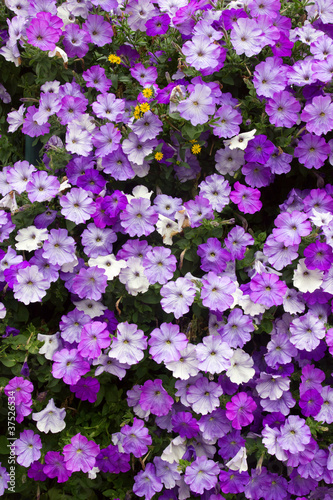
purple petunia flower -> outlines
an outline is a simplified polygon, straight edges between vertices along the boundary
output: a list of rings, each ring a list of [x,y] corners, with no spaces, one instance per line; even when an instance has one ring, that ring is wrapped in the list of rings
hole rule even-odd
[[[138,458],[146,454],[148,450],[148,446],[152,444],[152,439],[149,434],[148,430],[144,425],[143,421],[134,417],[133,422],[133,426],[128,425],[124,425],[121,429],[121,433],[124,437],[122,441],[122,446],[126,453],[133,453],[134,456]]]
[[[121,225],[124,229],[131,237],[144,235],[147,236],[155,230],[154,226],[158,219],[158,215],[155,211],[154,207],[152,207],[149,200],[145,198],[133,198],[127,205],[125,209],[120,213]]]
[[[41,302],[42,298],[46,295],[46,290],[50,287],[50,283],[45,279],[43,275],[39,270],[38,266],[32,265],[27,267],[19,269],[16,276],[16,280],[13,284],[14,297],[19,301],[27,305],[33,302]]]
[[[58,194],[60,186],[58,179],[54,176],[48,174],[44,171],[39,171],[31,173],[31,177],[26,186],[26,190],[28,195],[29,200],[33,203],[37,201],[39,202],[48,201],[53,198]]]
[[[66,482],[68,480],[72,473],[66,469],[64,459],[60,452],[48,451],[45,456],[45,464],[43,468],[43,472],[45,473],[47,477],[52,478],[57,478],[57,482],[60,483]]]
[[[306,128],[309,132],[313,133],[318,136],[325,134],[331,130],[333,126],[333,104],[331,100],[331,97],[327,95],[328,96],[317,96],[313,98],[311,103],[306,105],[303,110],[301,114],[301,118],[306,124]]]
[[[168,394],[162,385],[162,380],[156,379],[153,381],[149,380],[145,382],[141,389],[141,393],[139,403],[141,407],[144,411],[149,411],[153,414],[159,416],[163,416],[168,414],[171,408],[173,403],[173,399]]]
[[[88,43],[92,42],[90,35],[86,30],[80,29],[79,24],[71,23],[65,26],[64,33],[64,37],[63,44],[68,57],[77,57],[81,58],[85,56],[89,48]]]
[[[105,291],[107,286],[107,277],[104,272],[104,270],[96,266],[92,266],[94,267],[86,268],[84,267],[80,269],[79,273],[74,277],[72,286],[75,293],[82,299],[91,299],[97,301],[101,299],[102,295]]]
[[[284,212],[278,215],[274,222],[276,227],[273,231],[273,235],[278,242],[283,242],[286,246],[293,245],[298,245],[301,241],[301,237],[308,236],[312,231],[311,224],[308,220],[308,215],[300,212],[296,210],[290,212]]]
[[[304,420],[299,417],[295,415],[290,415],[287,419],[283,426],[282,425],[280,431],[281,433],[277,440],[282,449],[289,452],[293,454],[304,451],[306,445],[310,442],[311,436],[310,428],[306,424]]]
[[[271,99],[268,99],[265,108],[267,114],[268,114],[270,122],[277,127],[285,127],[290,128],[297,123],[298,118],[298,114],[301,108],[300,103],[294,98],[290,92],[282,90],[284,91],[276,92],[274,93]]]
[[[106,77],[105,73],[105,69],[99,66],[100,65],[91,66],[91,67],[82,73],[82,76],[86,83],[86,87],[92,87],[94,88],[103,94],[109,91],[109,89],[112,84],[112,81]],[[102,94],[97,97],[97,101],[104,98]],[[92,106],[94,112],[96,113],[94,106],[95,103],[93,103]],[[111,96],[115,99],[115,96]],[[107,96],[110,94],[106,94]],[[100,117],[99,115],[96,116]]]
[[[209,335],[211,336],[204,337],[202,343],[197,345],[196,348],[197,358],[199,362],[198,367],[199,369],[212,374],[216,373],[220,373],[230,367],[230,360],[233,354],[233,350],[226,343],[221,340],[220,336],[216,335]]]
[[[227,323],[222,325],[218,330],[222,340],[227,343],[230,347],[235,348],[239,347],[242,348],[251,338],[251,332],[253,332],[255,328],[252,319],[248,316],[243,314],[243,311],[239,308],[234,308],[229,314]]]
[[[220,277],[213,272],[209,272],[208,274],[203,276],[202,281],[201,297],[203,305],[207,307],[212,311],[224,312],[226,310],[231,307],[234,301],[233,294],[236,290],[236,284],[227,276]]]
[[[163,488],[163,486],[160,478],[156,475],[156,471],[155,467],[152,463],[148,463],[145,468],[145,470],[138,473],[134,478],[134,482],[133,491],[137,496],[144,497],[145,500],[149,500],[153,497],[156,492],[160,492]]]
[[[219,397],[222,395],[222,389],[217,383],[213,382],[209,382],[206,377],[200,377],[195,383],[189,387],[187,395],[187,399],[190,404],[195,412],[200,414],[205,415],[211,412],[220,405]]]
[[[177,261],[175,256],[171,254],[171,250],[164,247],[155,247],[150,251],[148,252],[144,258],[142,263],[145,270],[145,274],[148,279],[150,284],[161,283],[159,284],[164,284],[168,282],[168,280],[172,279],[174,273],[176,269],[176,265]]]
[[[280,305],[283,303],[283,299],[287,291],[287,286],[284,282],[280,281],[277,275],[268,273],[263,273],[261,274],[256,274],[252,279],[250,283],[250,297],[253,302],[261,304],[267,307],[271,307],[274,305]]]
[[[100,384],[98,380],[91,377],[82,378],[74,385],[70,385],[70,390],[75,393],[75,396],[83,401],[87,400],[91,403],[94,403],[97,399],[97,394],[100,388]]]
[[[68,193],[60,198],[59,202],[62,207],[61,212],[65,218],[78,224],[85,222],[90,219],[95,210],[94,203],[85,190],[81,188],[72,188]]]
[[[98,445],[94,441],[90,441],[84,436],[79,433],[71,438],[71,443],[64,446],[63,450],[65,465],[67,470],[71,472],[78,471],[88,472],[95,466],[96,458],[99,453],[100,449]]]
[[[91,43],[94,43],[97,47],[102,47],[107,44],[111,43],[111,40],[113,35],[113,31],[112,27],[109,22],[104,20],[104,16],[100,15],[89,14],[86,21],[82,26],[83,30],[84,30],[90,35]]]
[[[170,24],[170,17],[165,12],[164,14],[150,18],[145,24],[146,28],[146,34],[149,36],[153,36],[164,35],[168,30],[168,28]]]
[[[303,164],[307,168],[313,168],[318,169],[323,166],[327,158],[330,153],[330,146],[326,142],[324,138],[311,134],[307,134],[302,137],[294,151],[294,156],[299,159],[299,162]]]
[[[214,215],[212,207],[208,199],[204,197],[204,196],[200,194],[194,198],[196,199],[183,203],[189,217],[191,226],[192,228],[199,227],[204,219],[213,219]]]
[[[220,49],[219,45],[215,45],[208,36],[204,35],[194,35],[191,40],[187,42],[183,45],[182,50],[186,58],[186,62],[199,71],[205,69],[211,68],[215,68],[220,55]]]

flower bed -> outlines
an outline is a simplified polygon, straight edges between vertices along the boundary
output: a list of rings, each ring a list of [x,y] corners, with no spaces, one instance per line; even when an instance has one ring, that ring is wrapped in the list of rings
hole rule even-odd
[[[333,8],[330,1],[241,0],[237,1],[180,0],[80,1],[6,0],[0,9],[1,126],[0,155],[3,166],[0,174],[1,378],[1,426],[5,431],[0,439],[0,494],[9,498],[68,499],[174,499],[333,500],[333,396],[332,379],[333,329],[332,325],[333,267],[333,105],[332,100],[333,48]]]

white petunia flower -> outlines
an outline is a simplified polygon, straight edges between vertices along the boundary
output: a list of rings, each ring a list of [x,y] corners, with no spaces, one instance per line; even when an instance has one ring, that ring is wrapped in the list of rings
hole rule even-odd
[[[241,447],[239,451],[237,453],[230,461],[226,463],[226,466],[231,470],[235,471],[244,472],[248,470],[247,458],[246,449],[245,447]]]
[[[33,251],[43,246],[43,241],[48,238],[48,229],[38,229],[34,226],[28,226],[30,227],[20,229],[15,237],[15,239],[18,243],[15,244],[17,250],[29,251]]]
[[[100,302],[90,299],[86,299],[79,301],[75,301],[73,302],[77,309],[84,312],[86,314],[91,318],[97,317],[103,315],[104,310],[108,308]]]
[[[235,350],[235,351],[230,361],[231,367],[227,370],[226,374],[232,382],[237,384],[246,383],[255,376],[255,371],[253,368],[254,362],[250,355],[241,349],[239,348]]]
[[[40,341],[44,342],[44,344],[39,350],[39,354],[44,354],[46,359],[50,360],[54,359],[53,358],[54,353],[60,349],[62,345],[60,338],[60,334],[58,331],[56,334],[52,335],[48,335],[38,334],[37,339]]]
[[[233,150],[234,149],[239,148],[237,149],[245,150],[248,144],[248,142],[254,138],[256,131],[256,129],[252,129],[254,130],[248,132],[242,133],[230,139],[226,140],[223,141],[225,146],[229,146],[229,149]]]
[[[161,459],[167,462],[171,463],[175,462],[179,463],[179,461],[183,456],[186,450],[186,438],[183,438],[179,436],[175,437],[177,438],[174,438],[163,452],[161,456]]]
[[[100,256],[96,258],[91,258],[87,261],[90,267],[96,266],[104,270],[108,281],[113,280],[117,276],[118,276],[121,270],[122,269],[127,267],[126,261],[121,259],[117,260],[113,253],[106,256]]]
[[[305,266],[305,259],[300,259],[297,267],[294,273],[293,278],[293,282],[294,286],[298,288],[301,292],[305,293],[308,292],[312,293],[320,287],[323,282],[323,271],[317,270],[318,269],[310,270]]]
[[[166,245],[172,245],[172,237],[179,233],[179,229],[177,223],[171,219],[160,214],[159,213],[159,218],[156,224],[156,229],[159,234],[163,237],[163,243]]]
[[[41,411],[37,413],[32,413],[32,419],[37,422],[36,426],[39,431],[46,433],[50,432],[55,433],[61,432],[66,426],[64,419],[66,415],[66,410],[63,408],[57,408],[52,397],[49,401],[47,406]]]

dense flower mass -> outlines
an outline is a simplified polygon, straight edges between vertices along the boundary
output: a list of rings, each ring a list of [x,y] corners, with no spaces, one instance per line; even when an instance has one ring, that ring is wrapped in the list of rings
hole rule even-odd
[[[129,500],[135,498],[235,500],[333,500],[333,389],[332,366],[333,344],[333,28],[332,1],[297,2],[285,0],[64,0],[5,0],[0,7],[0,162],[0,244],[1,428],[8,430],[0,444],[0,496],[18,498],[60,498]]]

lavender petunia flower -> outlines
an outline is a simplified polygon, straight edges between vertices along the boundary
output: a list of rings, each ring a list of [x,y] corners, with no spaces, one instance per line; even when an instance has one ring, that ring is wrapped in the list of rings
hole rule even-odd
[[[177,319],[188,312],[191,304],[193,303],[196,291],[196,289],[191,280],[184,278],[179,278],[175,281],[171,281],[166,284],[162,286],[160,292],[162,296],[161,304],[164,311],[168,313],[172,312]]]
[[[156,471],[155,467],[152,463],[148,463],[144,471],[139,472],[134,478],[134,482],[133,491],[137,496],[143,497],[147,500],[149,500],[153,497],[156,492],[160,492],[162,490],[163,486],[160,478],[156,475]]]
[[[66,469],[71,472],[78,471],[88,472],[95,466],[96,458],[100,450],[98,445],[94,441],[90,441],[84,436],[79,433],[71,438],[71,443],[64,446],[63,451]]]
[[[122,363],[126,363],[130,365],[138,363],[144,356],[144,351],[147,347],[147,339],[142,330],[139,330],[135,324],[130,324],[127,322],[119,323],[117,329],[117,337],[113,337],[111,348],[108,354],[110,358],[115,358]]]
[[[219,465],[212,460],[208,460],[205,456],[202,456],[197,458],[191,465],[186,468],[186,470],[184,479],[186,484],[189,485],[191,491],[199,494],[203,494],[205,490],[211,490],[217,483],[218,477],[217,477],[220,471]]]
[[[149,353],[157,364],[162,362],[169,363],[174,361],[178,361],[181,357],[181,351],[186,348],[188,341],[185,335],[179,331],[179,326],[171,323],[162,323],[159,328],[154,329],[151,333],[151,336],[148,343],[150,347]]]
[[[34,433],[32,430],[25,430],[20,433],[20,437],[15,440],[15,453],[17,456],[17,462],[24,467],[29,467],[32,463],[40,458],[41,454],[42,443],[39,435]]]

